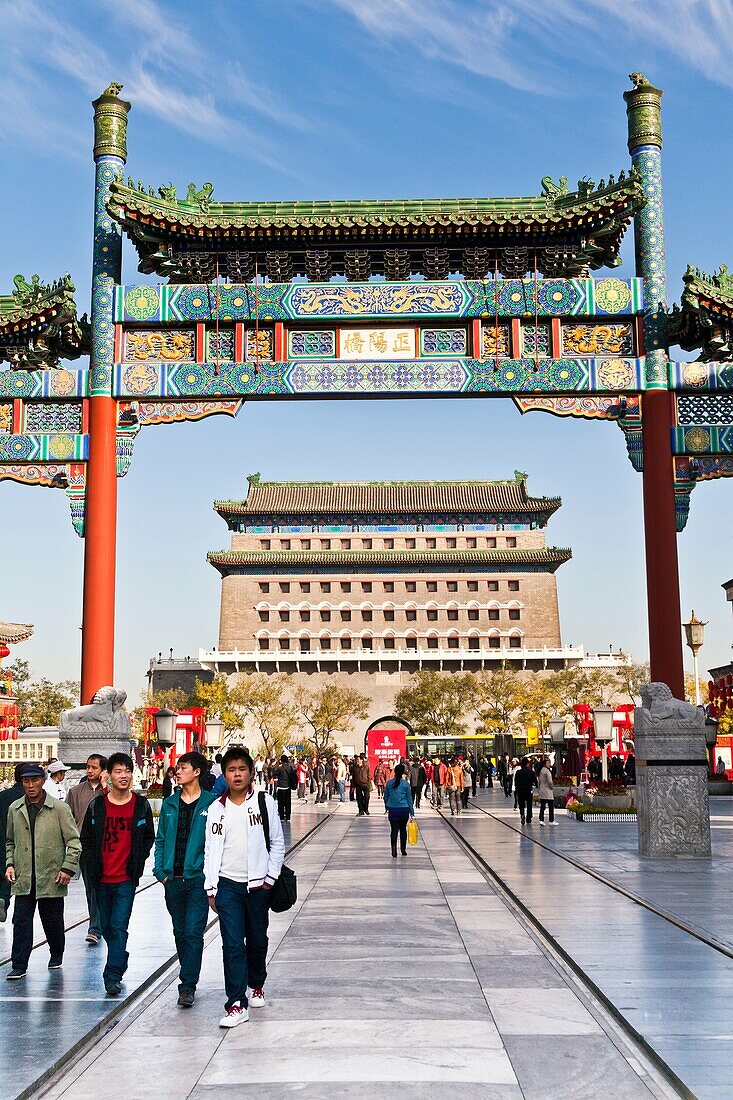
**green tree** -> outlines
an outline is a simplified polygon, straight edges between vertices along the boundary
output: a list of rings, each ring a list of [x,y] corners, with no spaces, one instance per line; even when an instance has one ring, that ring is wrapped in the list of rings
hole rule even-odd
[[[222,674],[217,674],[211,682],[207,683],[197,679],[192,697],[193,705],[204,707],[208,718],[218,718],[222,721],[225,736],[241,729],[242,725],[242,713],[234,701],[226,677]]]
[[[299,710],[287,695],[287,678],[283,676],[267,676],[263,674],[240,677],[230,694],[231,703],[237,711],[247,717],[257,729],[261,740],[258,750],[263,752],[266,758],[279,755],[291,738],[292,731],[298,720]]]
[[[397,695],[395,705],[397,715],[412,726],[417,734],[428,737],[445,736],[459,737],[466,733],[469,719],[475,709],[476,701],[476,682],[472,674],[443,674],[429,670],[421,670],[414,675],[409,682]]]
[[[76,705],[79,697],[79,683],[72,681],[64,681],[55,683],[43,678],[29,686],[26,705],[27,711],[27,721],[20,725],[45,726],[57,726],[62,712]]]
[[[370,698],[357,690],[340,684],[330,679],[319,688],[313,689],[303,685],[294,691],[294,701],[299,713],[310,727],[309,739],[312,743],[315,754],[319,756],[323,755],[333,741],[336,733],[346,734],[351,731],[354,722],[367,717]]]
[[[20,729],[32,723],[30,715],[31,695],[29,688],[30,676],[30,667],[28,662],[17,658],[5,667],[12,675],[12,690],[18,709]]]
[[[562,710],[562,702],[550,679],[546,676],[533,674],[525,682],[526,691],[523,712],[524,721],[528,724],[536,724],[542,735],[548,728],[548,721]]]
[[[140,740],[144,735],[144,727],[146,712],[146,708],[168,709],[178,713],[188,710],[191,706],[196,705],[193,701],[193,695],[180,688],[168,688],[156,692],[146,691],[141,696],[141,703],[130,712],[133,736]]]
[[[548,679],[551,686],[563,708],[563,713],[570,713],[574,704],[606,705],[621,692],[622,686],[617,676],[611,670],[573,667],[552,674]]]
[[[475,678],[475,709],[482,732],[488,735],[518,734],[520,725],[523,731],[528,698],[528,684],[515,670],[508,668],[500,668],[495,670],[479,672]]]

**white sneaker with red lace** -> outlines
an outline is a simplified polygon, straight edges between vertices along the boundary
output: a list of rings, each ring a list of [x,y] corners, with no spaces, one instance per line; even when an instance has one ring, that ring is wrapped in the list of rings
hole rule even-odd
[[[246,1007],[237,1002],[229,1008],[219,1022],[219,1026],[223,1028],[232,1028],[249,1020],[249,1015]]]
[[[248,990],[248,1001],[249,1007],[253,1007],[257,1008],[266,1006],[264,990],[260,987],[256,988],[252,988]]]

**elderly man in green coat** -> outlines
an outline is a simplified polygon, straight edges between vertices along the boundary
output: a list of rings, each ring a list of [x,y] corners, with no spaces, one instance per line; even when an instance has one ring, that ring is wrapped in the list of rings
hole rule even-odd
[[[28,764],[21,775],[24,797],[13,803],[9,810],[6,831],[6,880],[10,883],[15,902],[13,919],[12,968],[7,980],[19,980],[25,976],[33,944],[33,922],[37,904],[50,952],[49,971],[62,967],[65,943],[64,920],[64,901],[69,881],[77,871],[81,849],[79,833],[69,806],[48,795],[43,789],[45,774],[40,765]]]

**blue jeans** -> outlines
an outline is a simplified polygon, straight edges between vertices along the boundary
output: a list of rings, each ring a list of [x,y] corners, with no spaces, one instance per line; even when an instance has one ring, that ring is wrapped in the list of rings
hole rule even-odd
[[[131,881],[113,884],[97,883],[96,893],[101,932],[108,949],[107,958],[103,973],[103,981],[121,981],[127,968],[129,956],[126,947],[128,936],[128,929],[135,893],[135,887]]]
[[[172,919],[174,936],[180,967],[179,991],[194,991],[198,983],[202,961],[205,929],[209,912],[208,899],[203,886],[204,878],[202,874],[191,879],[177,878],[168,879],[164,886],[166,906]]]
[[[215,900],[220,922],[227,1010],[237,1002],[247,1006],[246,987],[263,988],[266,978],[266,963],[268,944],[267,934],[269,919],[269,891],[260,889],[250,893],[246,884],[220,877]]]
[[[339,795],[339,802],[345,802],[345,780],[341,780],[336,783],[337,788]]]

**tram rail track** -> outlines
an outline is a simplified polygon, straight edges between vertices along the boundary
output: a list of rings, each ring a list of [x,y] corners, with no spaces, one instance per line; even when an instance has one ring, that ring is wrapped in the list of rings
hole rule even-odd
[[[538,836],[530,835],[515,825],[472,801],[472,807],[488,817],[582,872],[588,875],[605,886],[707,946],[733,961],[733,948],[710,933],[700,929],[646,898],[632,891],[567,853],[563,852],[544,842]]]
[[[550,955],[568,972],[605,1019],[605,1023],[613,1027],[637,1053],[647,1059],[668,1086],[672,1087],[677,1095],[685,1100],[697,1100],[696,1095],[649,1042],[629,1021],[603,990],[587,973],[508,883],[474,847],[442,810],[436,810],[461,847],[490,882],[513,913],[537,938]],[[495,815],[474,804],[475,808],[499,823],[504,824],[520,836],[531,840],[555,855],[562,855],[550,846],[524,833]],[[574,860],[567,859],[578,871],[587,872],[588,868]],[[620,887],[618,891],[632,901],[642,901]],[[612,888],[614,884],[600,875],[594,874],[598,881]],[[649,902],[644,907],[655,913],[654,907]],[[684,923],[676,926],[685,932]],[[661,912],[654,915],[667,919]],[[705,942],[704,936],[697,937]]]

